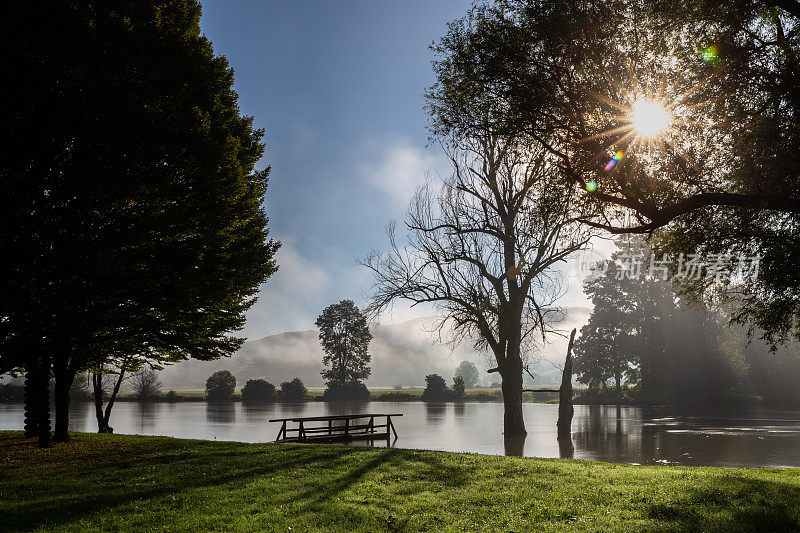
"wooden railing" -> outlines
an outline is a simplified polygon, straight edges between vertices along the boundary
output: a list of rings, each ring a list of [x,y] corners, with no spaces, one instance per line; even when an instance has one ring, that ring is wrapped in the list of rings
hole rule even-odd
[[[367,439],[371,440],[382,439],[389,440],[392,434],[397,438],[397,433],[391,420],[392,417],[404,416],[395,412],[394,414],[363,414],[281,418],[268,420],[272,422],[278,422],[282,423],[276,442],[298,442]],[[385,423],[376,424],[376,418],[385,418]],[[291,426],[297,424],[296,428]]]

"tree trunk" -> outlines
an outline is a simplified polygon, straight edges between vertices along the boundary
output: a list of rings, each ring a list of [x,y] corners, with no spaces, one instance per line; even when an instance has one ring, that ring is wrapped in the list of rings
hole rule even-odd
[[[502,379],[502,390],[504,402],[504,435],[506,438],[527,435],[523,416],[522,401],[523,386],[522,371],[522,360],[517,354],[513,359],[509,358],[504,364],[500,372]]]
[[[37,398],[36,402],[38,410],[38,446],[41,448],[49,448],[51,443],[50,426],[50,375],[51,357],[45,354],[40,361],[37,376],[35,391]]]
[[[28,361],[25,365],[24,398],[24,422],[25,438],[31,438],[38,437],[39,433],[40,403],[40,395],[38,389],[40,382],[40,360]]]
[[[69,393],[75,374],[71,373],[68,368],[68,363],[64,354],[60,354],[56,359],[54,367],[55,379],[55,413],[56,417],[54,437],[54,441],[59,442],[69,442],[69,412],[70,398]]]
[[[95,414],[98,425],[98,433],[108,433],[107,429],[105,425],[105,421],[103,413],[103,401],[102,378],[103,377],[102,368],[97,372],[92,373],[93,396],[95,408]]]
[[[571,424],[574,413],[574,409],[572,401],[572,370],[573,366],[572,351],[576,330],[577,329],[573,329],[570,336],[564,368],[562,374],[562,381],[559,393],[559,411],[557,425],[557,433],[559,439],[571,438]]]

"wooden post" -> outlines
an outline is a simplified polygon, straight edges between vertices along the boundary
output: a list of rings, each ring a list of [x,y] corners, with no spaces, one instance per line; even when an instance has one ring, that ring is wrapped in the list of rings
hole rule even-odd
[[[282,436],[284,439],[286,436],[286,422],[285,419],[282,423],[281,429],[279,432],[278,439],[276,440],[281,440]]]
[[[329,419],[328,422],[328,435],[332,435],[332,419]]]
[[[570,438],[571,434],[571,424],[574,413],[574,409],[572,401],[572,370],[573,366],[572,353],[576,329],[573,329],[570,336],[564,368],[562,374],[562,380],[559,395],[559,411],[557,425],[557,430],[558,438]]]
[[[306,438],[304,424],[302,420],[299,423],[299,436],[301,441],[305,441],[305,436]]]
[[[390,428],[394,435],[395,439],[397,438],[397,434],[395,429],[391,421],[391,417],[387,415],[387,440],[389,437],[389,429],[390,431]]]
[[[348,438],[349,438],[349,423],[350,419],[346,417],[345,422],[345,437]]]

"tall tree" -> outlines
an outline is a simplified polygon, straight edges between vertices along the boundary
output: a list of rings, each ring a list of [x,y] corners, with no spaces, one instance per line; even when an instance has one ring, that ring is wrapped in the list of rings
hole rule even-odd
[[[462,361],[457,367],[455,371],[455,376],[463,378],[465,388],[470,389],[474,388],[480,381],[480,377],[477,368],[474,363],[467,361]]]
[[[740,318],[756,322],[772,340],[785,341],[789,333],[800,334],[800,280],[794,267],[799,249],[800,196],[795,182],[800,171],[800,91],[796,82],[800,69],[800,2],[751,0],[731,3],[623,0],[555,1],[500,0],[475,5],[466,17],[450,24],[444,38],[435,45],[437,82],[428,93],[434,133],[439,136],[484,130],[485,106],[491,105],[494,129],[525,132],[545,146],[557,158],[564,180],[583,186],[599,210],[588,222],[614,232],[651,232],[664,226],[674,252],[697,252],[700,246],[718,252],[764,256],[758,278],[744,289]],[[694,295],[707,294],[706,287],[695,287]]]
[[[156,360],[211,359],[232,353],[243,340],[231,334],[241,327],[259,285],[275,271],[274,254],[279,244],[267,239],[267,218],[262,207],[269,170],[252,171],[263,152],[262,131],[253,128],[252,119],[239,114],[232,71],[199,30],[200,4],[193,0],[164,0],[155,2],[15,4],[3,15],[1,38],[14,79],[0,105],[2,141],[7,151],[0,165],[0,175],[5,193],[0,201],[0,277],[2,281],[0,359],[15,361],[52,357],[56,386],[56,439],[67,440],[69,387],[75,374],[116,356],[135,354]]]
[[[368,351],[369,343],[373,337],[369,330],[366,317],[351,300],[343,300],[325,308],[314,323],[319,329],[319,338],[324,352],[323,363],[329,366],[321,372],[322,377],[326,380],[329,388],[363,382],[370,374],[369,364],[371,357]]]
[[[522,373],[527,359],[532,355],[535,342],[551,331],[560,311],[555,305],[562,288],[555,266],[588,242],[591,232],[577,223],[580,216],[580,193],[573,187],[565,187],[550,159],[543,150],[531,149],[527,139],[489,134],[454,139],[447,146],[454,173],[436,189],[430,184],[419,189],[411,203],[407,225],[409,232],[407,243],[398,244],[392,224],[390,228],[391,249],[385,253],[373,253],[363,263],[373,271],[376,280],[370,311],[377,312],[399,298],[416,304],[433,304],[443,316],[440,327],[451,326],[455,342],[471,338],[480,349],[490,349],[498,365],[489,371],[501,373],[504,402],[504,430],[507,437],[526,434],[522,410]]]

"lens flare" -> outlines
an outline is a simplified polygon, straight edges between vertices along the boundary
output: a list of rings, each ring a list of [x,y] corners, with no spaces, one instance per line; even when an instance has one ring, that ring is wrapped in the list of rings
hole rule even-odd
[[[668,111],[660,103],[642,98],[633,103],[631,117],[634,125],[639,134],[644,137],[651,138],[656,136],[664,130],[670,123],[670,117]]]
[[[701,60],[705,63],[714,65],[719,62],[719,48],[715,45],[711,45],[703,50],[701,53]]]
[[[607,172],[611,171],[616,165],[624,156],[624,152],[620,150],[615,153],[612,157],[607,164],[604,169]]]
[[[588,182],[587,180],[585,187],[587,191],[591,193],[596,191],[598,186],[596,180],[589,180]]]

